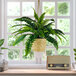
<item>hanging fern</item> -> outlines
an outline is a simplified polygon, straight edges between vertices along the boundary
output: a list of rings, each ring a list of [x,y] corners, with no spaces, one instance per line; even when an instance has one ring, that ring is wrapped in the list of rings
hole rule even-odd
[[[58,43],[56,39],[51,36],[51,35],[55,35],[56,36],[62,41],[62,38],[61,37],[65,38],[64,35],[64,34],[61,30],[57,29],[53,29],[52,26],[54,25],[55,21],[54,19],[44,19],[46,13],[45,12],[41,14],[40,18],[34,9],[33,8],[34,12],[34,16],[35,20],[31,19],[31,18],[24,16],[26,17],[23,17],[15,19],[15,21],[18,21],[25,22],[25,24],[21,24],[13,25],[12,28],[14,27],[18,27],[19,26],[20,27],[21,26],[23,27],[14,32],[13,33],[18,36],[15,42],[14,41],[14,45],[18,44],[19,43],[25,38],[26,38],[27,35],[29,35],[29,37],[26,42],[25,45],[25,56],[26,56],[31,52],[31,48],[33,43],[35,39],[40,38],[44,38],[48,41],[53,44],[56,49],[58,49]],[[26,33],[31,32],[28,34]]]

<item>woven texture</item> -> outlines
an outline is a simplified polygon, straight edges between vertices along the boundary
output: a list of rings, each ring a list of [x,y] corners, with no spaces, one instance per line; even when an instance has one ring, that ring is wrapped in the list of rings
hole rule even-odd
[[[34,51],[41,52],[45,51],[46,47],[46,39],[36,39],[33,44],[32,49]]]

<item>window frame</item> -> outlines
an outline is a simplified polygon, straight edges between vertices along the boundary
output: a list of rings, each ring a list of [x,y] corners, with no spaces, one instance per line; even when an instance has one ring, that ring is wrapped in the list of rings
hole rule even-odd
[[[62,1],[71,1],[71,5],[72,7],[69,8],[72,10],[70,11],[71,12],[71,16],[70,19],[71,19],[71,25],[73,25],[74,24],[74,26],[72,27],[72,26],[70,27],[70,32],[71,32],[70,36],[71,36],[71,40],[70,43],[71,45],[70,46],[72,47],[70,48],[71,52],[70,52],[70,55],[71,55],[71,62],[73,62],[74,61],[73,48],[76,48],[76,43],[75,42],[76,42],[75,38],[76,38],[76,35],[75,34],[76,34],[76,30],[75,29],[76,28],[75,25],[76,24],[75,21],[76,19],[75,19],[75,13],[74,12],[76,12],[74,7],[76,6],[75,3],[76,3],[76,1],[75,0],[72,1],[72,0],[62,0]],[[0,26],[1,28],[0,28],[1,31],[0,31],[1,33],[0,33],[0,36],[1,38],[5,38],[5,43],[4,44],[5,47],[7,47],[6,43],[7,43],[7,37],[5,36],[6,33],[4,32],[5,30],[2,29],[7,28],[4,25],[6,25],[6,14],[8,14],[6,13],[6,8],[4,9],[4,6],[6,6],[6,5],[4,5],[6,3],[6,1],[12,1],[12,0],[1,0],[1,3],[2,5],[1,5],[2,7],[1,7],[2,12],[1,12],[0,17],[1,17],[1,20],[0,21],[1,21],[1,25]],[[7,55],[6,54],[7,54],[7,51],[4,53],[4,57],[7,59]],[[61,0],[47,0],[47,1],[61,1]],[[16,64],[18,61],[17,62],[14,62],[14,61],[10,61],[10,65],[11,63],[15,63]],[[25,0],[13,0],[13,1],[25,1]],[[38,10],[36,10],[39,14],[40,15],[41,14],[41,11],[39,13]],[[41,6],[41,0],[40,0],[40,6]],[[21,64],[24,64],[25,62],[24,61]],[[26,0],[26,1],[31,1],[31,0]],[[42,0],[42,1],[46,1],[46,0]],[[57,13],[57,9],[55,9]],[[49,18],[49,17],[45,17],[45,18]],[[35,1],[35,0],[32,0],[32,1]],[[38,4],[38,1],[37,1],[37,4]],[[4,15],[4,12],[5,12],[5,15]],[[50,16],[52,18],[53,16]],[[27,61],[27,63],[30,61]],[[1,27],[1,25],[3,26]],[[32,65],[30,64],[30,65]],[[74,4],[74,5],[73,5]],[[38,6],[38,5],[37,6]],[[38,8],[38,7],[37,7]],[[40,8],[40,7],[39,7]],[[40,9],[39,9],[40,10]],[[21,16],[20,16],[21,17]],[[56,16],[55,16],[56,17]],[[59,17],[60,18],[60,17]],[[75,19],[75,20],[74,19]],[[74,21],[73,20],[74,20]],[[57,22],[57,21],[56,21]],[[75,27],[75,28],[74,27]],[[75,36],[74,35],[75,35]],[[20,61],[19,61],[20,62]],[[30,62],[31,62],[31,61]],[[43,62],[44,63],[44,62]],[[38,65],[38,64],[37,64]],[[44,64],[43,65],[44,65]]]

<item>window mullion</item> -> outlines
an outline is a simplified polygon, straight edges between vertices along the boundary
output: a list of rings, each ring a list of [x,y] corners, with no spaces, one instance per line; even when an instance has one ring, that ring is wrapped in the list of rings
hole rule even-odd
[[[57,1],[55,1],[55,27],[57,30]],[[58,55],[58,53],[56,49],[55,50],[55,55]],[[55,35],[55,37],[57,41],[57,37]]]

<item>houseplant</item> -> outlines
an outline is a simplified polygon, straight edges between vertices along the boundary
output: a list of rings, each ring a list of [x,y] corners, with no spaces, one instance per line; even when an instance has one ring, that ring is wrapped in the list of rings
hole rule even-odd
[[[4,40],[5,39],[0,39],[0,72],[4,72],[3,71],[8,69],[8,63],[4,58],[3,60],[2,54],[3,56],[2,50],[9,49],[4,47],[3,48]]]
[[[76,69],[76,49],[72,49],[74,50],[74,58],[75,62],[73,63],[73,67],[75,71]]]
[[[61,37],[65,38],[64,35],[64,34],[61,30],[57,29],[53,29],[52,26],[53,26],[55,22],[54,19],[44,19],[45,13],[45,12],[41,14],[40,18],[34,9],[34,16],[35,20],[34,20],[30,18],[25,16],[26,17],[23,17],[15,19],[15,21],[17,21],[26,22],[23,24],[14,25],[11,27],[16,27],[21,26],[23,27],[19,29],[16,31],[12,33],[16,35],[14,36],[17,36],[17,38],[13,45],[15,45],[19,43],[24,40],[27,35],[29,35],[29,37],[26,42],[25,45],[25,56],[26,56],[30,53],[31,49],[32,46],[33,50],[39,52],[37,51],[42,52],[45,50],[46,44],[46,40],[52,43],[57,50],[58,48],[58,43],[56,39],[51,36],[56,36],[61,40],[63,39]]]

